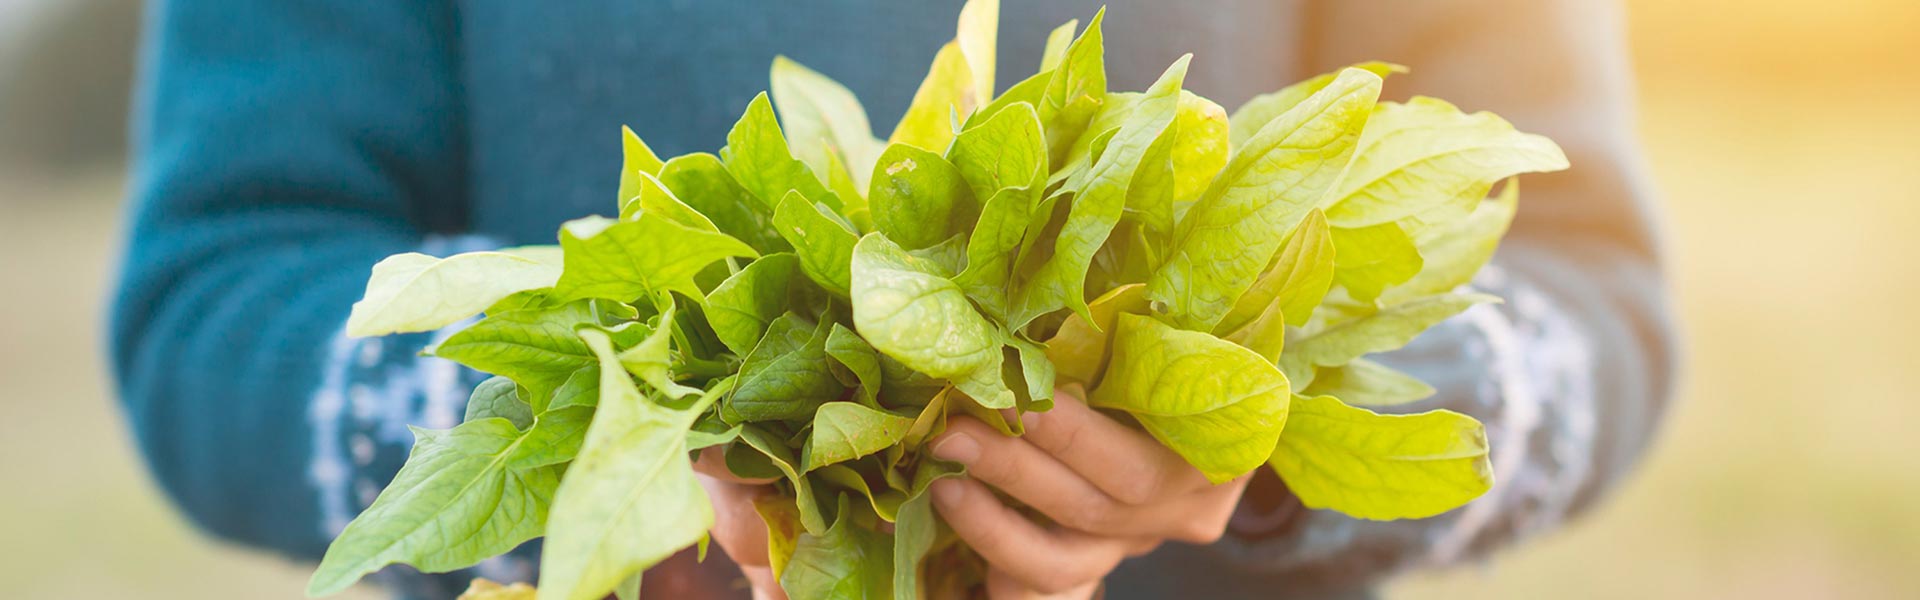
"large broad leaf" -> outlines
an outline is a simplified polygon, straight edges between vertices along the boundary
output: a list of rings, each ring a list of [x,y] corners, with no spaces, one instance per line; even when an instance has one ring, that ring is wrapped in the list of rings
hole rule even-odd
[[[507,420],[519,429],[524,429],[531,425],[534,417],[533,408],[519,393],[519,386],[509,378],[496,376],[485,380],[474,389],[467,404],[463,422],[468,422],[491,418],[502,418]]]
[[[491,315],[456,333],[429,350],[433,355],[455,361],[477,370],[507,377],[539,393],[549,391],[563,382],[576,371],[594,363],[590,349],[575,334],[576,327],[599,324],[588,306],[594,300],[573,303],[562,307],[523,309]]]
[[[1181,94],[1177,125],[1178,134],[1172,150],[1175,178],[1174,202],[1183,204],[1195,200],[1207,188],[1211,181],[1227,163],[1230,151],[1229,136],[1229,117],[1222,106],[1184,89]]]
[[[943,152],[954,139],[953,123],[955,118],[964,119],[987,99],[975,95],[974,80],[970,67],[958,41],[948,43],[939,49],[927,75],[916,92],[908,108],[888,139],[889,144],[904,144],[935,152]]]
[[[1064,162],[1069,151],[1081,136],[1087,132],[1088,124],[1100,109],[1107,92],[1102,25],[1105,11],[1103,7],[1091,20],[1087,29],[1070,44],[1052,72],[1038,108],[1045,130],[1045,138],[1050,148],[1050,156],[1056,164]]]
[[[1357,518],[1380,520],[1429,517],[1456,508],[1485,493],[1494,481],[1482,424],[1463,414],[1442,410],[1402,416],[1381,415],[1346,405],[1331,396],[1295,398],[1291,417],[1278,447],[1274,450],[1271,464],[1293,494],[1308,508],[1332,509]]]
[[[1381,78],[1365,70],[1347,69],[1330,84],[1268,124],[1240,150],[1181,221],[1170,257],[1149,283],[1149,297],[1165,306],[1172,323],[1186,329],[1210,331],[1267,266],[1283,236],[1307,215],[1344,166],[1380,92]]]
[[[990,198],[1003,189],[1034,186],[1046,177],[1048,160],[1039,116],[1030,104],[1014,104],[989,117],[986,121],[964,131],[955,139],[946,156],[967,183],[974,198]]]
[[[1340,398],[1349,405],[1371,407],[1394,406],[1414,402],[1432,396],[1436,390],[1416,377],[1366,359],[1356,359],[1340,367],[1320,367],[1313,381],[1301,394],[1309,396],[1331,396]]]
[[[793,313],[787,313],[770,325],[766,334],[740,367],[738,382],[732,394],[722,406],[722,416],[730,423],[805,418],[824,402],[838,398],[845,389],[828,369],[826,347],[831,321],[812,322]]]
[[[966,246],[966,267],[952,280],[969,297],[980,304],[982,310],[1003,321],[1010,310],[1010,285],[1014,260],[1029,226],[1029,216],[1031,209],[1031,188],[1017,187],[1002,190],[986,201]]]
[[[883,375],[878,354],[867,342],[856,333],[836,323],[832,325],[826,344],[826,352],[839,366],[854,376],[854,381],[859,387],[859,401],[873,408],[879,408],[878,395],[883,383]]]
[[[1051,254],[1018,290],[1009,322],[1010,328],[1021,329],[1034,317],[1065,307],[1088,319],[1084,285],[1089,267],[1095,253],[1105,242],[1120,217],[1127,200],[1129,185],[1150,147],[1166,135],[1178,112],[1180,92],[1191,54],[1178,60],[1137,100],[1090,170],[1087,182],[1072,200],[1067,218],[1055,238]]]
[[[1423,260],[1412,239],[1395,223],[1390,222],[1355,229],[1331,228],[1332,243],[1336,249],[1334,279],[1353,299],[1363,303],[1371,303],[1386,289],[1409,280],[1422,270]]]
[[[404,467],[368,509],[351,522],[330,547],[307,589],[309,596],[332,594],[348,587],[363,576],[389,564],[404,562],[426,572],[441,572],[470,566],[541,535],[560,479],[558,464],[571,459],[592,412],[583,409],[547,413],[524,434],[505,419],[479,419],[445,431],[414,429],[416,443]]]
[[[1243,475],[1267,460],[1288,419],[1289,384],[1287,378],[1262,356],[1205,333],[1179,330],[1142,315],[1119,314],[1111,362],[1099,387],[1088,398],[1094,407],[1128,411],[1162,444],[1178,453],[1216,484]]]
[[[548,522],[540,571],[541,597],[562,600],[599,600],[632,575],[701,540],[715,519],[708,496],[696,481],[686,446],[687,435],[700,413],[726,389],[730,381],[724,379],[685,412],[658,406],[643,396],[620,364],[610,338],[602,332],[590,329],[579,332],[597,356],[602,377],[600,402],[577,459],[570,465],[556,495],[552,519]]]
[[[830,402],[820,406],[812,419],[812,428],[807,446],[806,468],[810,470],[859,458],[879,451],[900,442],[913,424],[914,419],[868,407],[855,402]]]
[[[956,168],[939,154],[908,145],[889,145],[880,156],[869,192],[873,223],[876,229],[906,249],[922,249],[939,244],[957,231],[955,225],[962,220],[970,221],[978,209],[967,183]]]
[[[847,171],[857,189],[865,189],[872,168],[881,149],[881,142],[874,138],[866,112],[852,92],[837,82],[784,56],[777,56],[774,61],[770,74],[772,97],[795,155],[823,178],[837,170]]]
[[[792,598],[831,598],[837,600],[879,600],[893,597],[893,537],[855,523],[853,506],[843,495],[839,502],[839,517],[829,529],[821,533],[804,533],[798,536],[792,555],[787,561],[779,580],[782,588]]]
[[[1335,72],[1320,75],[1288,86],[1278,91],[1254,97],[1237,109],[1230,118],[1231,146],[1237,149],[1253,137],[1265,125],[1331,84],[1339,73]],[[1347,67],[1369,71],[1383,78],[1395,73],[1406,73],[1406,67],[1377,61],[1360,63]]]
[[[633,222],[619,222],[602,217],[589,217],[567,222],[561,229],[560,242],[565,254],[565,269],[555,286],[555,293],[560,299],[603,298],[625,302],[654,293],[673,291],[696,299],[704,296],[694,281],[694,275],[709,264],[727,257],[754,257],[758,254],[745,244],[725,234],[688,227],[666,219],[643,217]]]
[[[676,157],[666,163],[659,175],[660,181],[680,199],[709,219],[719,230],[744,242],[763,253],[782,252],[791,248],[774,230],[771,221],[772,211],[737,181],[716,156],[704,152]]]
[[[383,260],[374,266],[364,297],[353,305],[346,329],[349,336],[360,337],[432,330],[447,326],[485,310],[497,302],[518,292],[553,286],[560,277],[560,265],[533,255],[504,252],[474,252],[454,255],[443,259],[417,253],[398,254]]]
[[[998,329],[978,312],[956,284],[942,275],[934,264],[910,255],[880,234],[868,234],[856,246],[852,262],[853,280],[853,316],[857,331],[878,351],[921,373],[991,389],[993,381],[1000,381],[1001,344]],[[1008,389],[1004,400],[997,393],[989,398],[975,398],[998,408],[1011,406],[1012,395]]]
[[[1347,173],[1329,196],[1327,216],[1335,227],[1356,228],[1392,222],[1447,204],[1458,204],[1462,216],[1498,181],[1522,173],[1556,171],[1568,168],[1568,160],[1557,145],[1543,136],[1518,132],[1506,120],[1487,112],[1466,115],[1450,104],[1434,98],[1417,97],[1404,104],[1386,103],[1379,106],[1369,123]]]
[[[1382,302],[1396,303],[1422,296],[1452,291],[1466,285],[1492,257],[1516,213],[1517,207],[1518,183],[1510,180],[1497,199],[1481,203],[1471,215],[1449,227],[1430,230],[1426,239],[1416,237],[1415,242],[1423,264],[1421,271],[1410,280],[1383,293]]]
[[[1307,367],[1342,365],[1367,354],[1397,349],[1404,346],[1428,328],[1476,304],[1500,301],[1497,297],[1481,294],[1464,293],[1433,296],[1387,307],[1370,314],[1332,325],[1291,342],[1281,362],[1289,374],[1297,373]]]
[[[777,230],[794,248],[804,272],[823,288],[838,295],[846,295],[851,285],[849,267],[853,245],[858,241],[858,235],[835,217],[827,207],[811,202],[796,192],[791,192],[783,199],[776,210],[774,221]]]
[[[753,99],[743,115],[727,136],[728,143],[720,155],[727,171],[769,209],[773,208],[790,192],[797,191],[809,200],[825,203],[837,209],[840,205],[839,199],[831,193],[804,163],[794,158],[782,133],[767,95],[764,91]]]
[[[1217,327],[1216,334],[1237,331],[1273,306],[1285,316],[1285,323],[1297,327],[1305,324],[1314,309],[1321,301],[1334,279],[1336,264],[1336,247],[1324,216],[1316,209],[1291,232],[1276,261],[1235,304],[1233,308]]]
[[[765,256],[751,263],[724,281],[708,295],[705,314],[710,326],[722,342],[737,355],[743,357],[752,351],[772,321],[791,309],[806,312],[818,301],[808,298],[811,289],[801,278],[800,260],[790,252]]]

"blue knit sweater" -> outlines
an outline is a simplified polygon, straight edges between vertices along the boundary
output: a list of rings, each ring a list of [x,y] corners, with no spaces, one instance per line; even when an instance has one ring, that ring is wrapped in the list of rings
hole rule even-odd
[[[880,124],[896,120],[940,43],[949,38],[960,0],[836,0],[827,2],[646,0],[519,1],[165,0],[150,3],[136,114],[133,218],[111,332],[119,391],[150,468],[165,491],[196,524],[217,536],[311,560],[393,475],[412,443],[406,424],[445,428],[458,422],[476,373],[416,354],[439,334],[349,341],[340,330],[374,262],[413,249],[440,255],[497,244],[550,243],[562,220],[613,209],[621,124],[631,125],[663,155],[715,150],[749,98],[764,88],[769,61],[782,52],[849,85]],[[1399,565],[1450,560],[1486,549],[1581,506],[1640,446],[1649,428],[1664,397],[1668,343],[1645,225],[1624,199],[1576,209],[1575,217],[1615,228],[1591,244],[1561,233],[1581,227],[1525,217],[1482,285],[1512,300],[1505,306],[1476,308],[1392,360],[1439,383],[1440,397],[1409,410],[1442,405],[1474,413],[1490,424],[1500,487],[1470,508],[1428,521],[1378,524],[1292,509],[1243,516],[1229,541],[1203,548],[1172,545],[1116,571],[1109,598],[1165,597],[1179,591],[1229,597],[1354,590]],[[1165,3],[1110,0],[1108,66],[1115,89],[1140,89],[1182,52],[1197,54],[1187,85],[1229,106],[1304,75],[1295,3],[1260,0]],[[1046,32],[1066,19],[1089,17],[1100,2],[1007,3],[1001,22],[1002,89],[1036,66]],[[435,578],[401,571],[385,578],[414,597],[449,597],[467,573]],[[509,558],[482,564],[481,573],[504,580],[531,577],[528,561]]]

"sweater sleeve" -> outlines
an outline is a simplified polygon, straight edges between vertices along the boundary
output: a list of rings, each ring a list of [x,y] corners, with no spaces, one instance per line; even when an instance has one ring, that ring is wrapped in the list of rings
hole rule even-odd
[[[1582,0],[1474,0],[1444,3],[1363,0],[1312,3],[1310,68],[1320,71],[1370,58],[1409,64],[1414,72],[1390,87],[1447,98],[1468,110],[1491,110],[1561,143],[1573,166],[1566,172],[1524,177],[1520,209],[1510,235],[1474,286],[1507,299],[1505,305],[1478,305],[1381,360],[1433,383],[1436,397],[1391,412],[1447,408],[1475,416],[1487,425],[1495,483],[1486,497],[1430,520],[1368,522],[1285,502],[1262,515],[1243,506],[1228,541],[1206,549],[1252,571],[1294,584],[1339,587],[1360,584],[1408,567],[1460,563],[1559,525],[1591,506],[1632,467],[1653,436],[1671,392],[1675,339],[1659,264],[1659,252],[1646,176],[1632,134],[1631,96],[1618,6]]]
[[[371,264],[392,253],[421,247],[428,233],[455,230],[462,225],[463,155],[456,35],[451,4],[432,2],[165,0],[148,4],[134,135],[136,156],[127,244],[110,326],[113,367],[120,396],[149,468],[169,497],[200,527],[218,536],[302,558],[316,558],[330,541],[340,513],[359,510],[320,492],[320,481],[348,481],[350,473],[327,473],[324,441],[317,395],[327,362],[352,349],[337,337],[351,303],[361,294]],[[394,472],[390,465],[367,471],[382,485]]]

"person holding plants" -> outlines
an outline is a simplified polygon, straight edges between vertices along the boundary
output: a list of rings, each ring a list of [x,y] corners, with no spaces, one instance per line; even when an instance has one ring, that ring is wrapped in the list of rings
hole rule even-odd
[[[433,254],[549,241],[559,221],[605,209],[613,128],[628,122],[664,150],[693,151],[723,137],[738,105],[757,92],[774,53],[788,53],[856,88],[878,114],[898,112],[958,2],[712,5],[600,1],[559,7],[506,3],[173,0],[150,5],[136,135],[135,207],[112,327],[114,370],[139,444],[162,487],[196,523],[217,536],[313,559],[395,473],[414,438],[405,426],[456,424],[479,375],[418,353],[452,331],[366,340],[341,335],[348,308],[375,260],[410,248]],[[1232,104],[1288,80],[1374,57],[1414,66],[1400,88],[1498,112],[1560,141],[1575,168],[1528,180],[1528,199],[1495,261],[1475,283],[1509,302],[1471,309],[1387,360],[1432,382],[1436,395],[1395,410],[1453,407],[1488,424],[1497,485],[1476,502],[1432,519],[1378,523],[1305,508],[1266,470],[1218,486],[1150,437],[1086,405],[1078,389],[1060,390],[1053,411],[1026,415],[1027,435],[1012,439],[961,416],[932,445],[933,455],[968,466],[969,478],[938,481],[932,495],[941,518],[987,562],[987,593],[994,598],[1364,597],[1379,579],[1414,566],[1455,564],[1546,529],[1591,506],[1645,449],[1668,399],[1674,354],[1645,177],[1631,129],[1630,93],[1617,6],[1598,2],[1495,0],[1453,3],[1213,1],[1174,3],[1114,2],[1105,63],[1110,78],[1137,90],[1182,49],[1199,55],[1186,85]],[[699,465],[718,515],[714,537],[760,596],[779,595],[767,569],[765,533],[750,500],[764,489],[705,456]],[[1001,55],[1036,63],[1049,25],[1093,12],[1095,2],[1055,2],[1005,6]],[[385,570],[384,580],[409,598],[451,598],[475,573],[499,580],[530,580],[532,544],[513,554],[449,576]],[[647,574],[645,594],[666,597],[735,594],[727,561],[672,560]]]

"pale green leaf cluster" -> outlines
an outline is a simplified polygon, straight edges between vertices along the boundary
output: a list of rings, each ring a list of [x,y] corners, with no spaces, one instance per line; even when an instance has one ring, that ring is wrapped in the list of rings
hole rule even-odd
[[[1369,409],[1410,406],[1435,390],[1367,356],[1399,348],[1438,322],[1493,298],[1463,289],[1494,251],[1517,207],[1513,183],[1494,202],[1482,200],[1502,179],[1566,167],[1557,146],[1486,113],[1466,114],[1437,99],[1379,102],[1385,76],[1405,68],[1375,62],[1342,69],[1257,98],[1233,112],[1183,87],[1191,57],[1180,57],[1144,92],[1108,91],[1101,13],[1050,34],[1040,72],[995,93],[998,2],[973,0],[962,9],[953,41],[941,47],[902,120],[881,137],[851,89],[786,57],[773,61],[770,92],[751,101],[719,151],[663,158],[624,128],[616,218],[589,216],[562,225],[555,245],[436,257],[406,253],[379,263],[348,326],[354,336],[431,330],[483,315],[429,351],[495,376],[475,390],[464,423],[447,431],[423,431],[402,473],[331,547],[309,591],[330,594],[391,563],[437,572],[464,567],[544,535],[540,599],[579,600],[631,594],[645,568],[704,540],[714,515],[691,467],[696,452],[715,452],[736,475],[774,480],[777,491],[758,500],[776,578],[793,598],[921,598],[980,580],[962,542],[940,524],[925,492],[933,480],[965,474],[924,451],[956,412],[1018,436],[1023,412],[1048,410],[1055,383],[1085,385],[1090,403],[1133,422],[1217,483],[1270,465],[1307,505],[1372,519],[1429,517],[1467,503],[1492,485],[1484,433],[1473,418],[1444,411],[1388,416]]]

